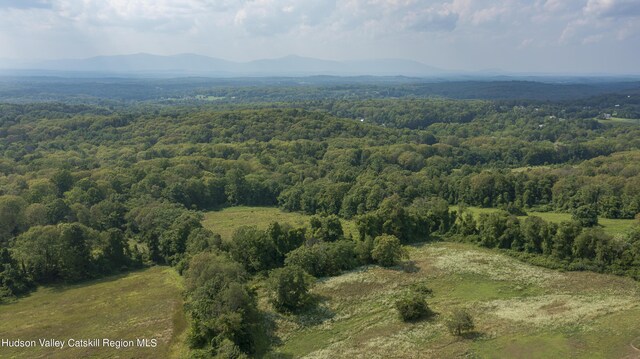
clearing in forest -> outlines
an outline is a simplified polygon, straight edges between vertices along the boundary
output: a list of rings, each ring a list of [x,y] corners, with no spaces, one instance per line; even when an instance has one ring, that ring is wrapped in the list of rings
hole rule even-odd
[[[313,292],[320,301],[315,308],[299,315],[284,315],[273,312],[265,298],[261,298],[261,306],[269,312],[282,343],[275,349],[286,357],[327,358],[450,358],[454,357],[493,358],[636,358],[638,354],[631,344],[640,336],[637,320],[640,316],[640,306],[637,301],[640,285],[632,279],[586,272],[560,272],[525,264],[505,255],[470,245],[454,243],[434,243],[410,247],[409,253],[418,270],[412,274],[397,268],[386,269],[376,266],[369,266],[345,273],[340,276],[318,280]],[[413,283],[423,283],[433,290],[433,297],[426,300],[437,314],[435,318],[414,323],[403,323],[394,309],[394,301]],[[450,311],[458,307],[468,308],[475,319],[476,331],[463,339],[452,336],[445,328],[444,321]]]

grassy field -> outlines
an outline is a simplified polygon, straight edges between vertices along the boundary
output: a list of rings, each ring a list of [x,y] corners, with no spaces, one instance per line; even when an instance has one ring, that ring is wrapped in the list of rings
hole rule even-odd
[[[254,207],[239,206],[235,207],[230,207],[217,211],[206,212],[202,225],[214,232],[220,234],[223,239],[230,239],[235,229],[241,226],[250,225],[256,226],[260,229],[266,229],[271,222],[287,223],[295,227],[308,227],[311,216],[293,212],[285,212],[273,207]],[[351,234],[356,238],[358,234],[354,222],[342,220],[345,236]]]
[[[598,220],[599,224],[605,232],[612,235],[623,234],[627,233],[634,225],[636,221],[632,219],[615,219],[599,218]],[[528,216],[537,216],[549,222],[559,223],[563,221],[570,221],[572,218],[571,214],[567,213],[549,212],[541,212],[527,211]],[[492,208],[466,207],[476,216],[482,213],[490,213],[496,211],[497,209]],[[524,219],[526,216],[519,216],[518,219]],[[452,207],[452,209],[457,209],[457,207]]]
[[[640,120],[638,119],[633,119],[614,117],[609,118],[611,119],[599,119],[598,121],[601,123],[608,123],[629,124],[633,124],[637,125],[640,124]]]
[[[478,358],[637,358],[640,354],[632,345],[640,346],[640,326],[636,325],[640,314],[640,285],[631,279],[586,272],[559,272],[526,264],[498,252],[458,243],[435,243],[409,247],[409,257],[418,270],[411,274],[398,268],[386,269],[375,266],[364,267],[336,277],[318,279],[313,291],[318,302],[315,307],[300,314],[281,314],[273,311],[260,280],[254,284],[259,294],[259,305],[275,329],[277,357],[290,358]],[[273,221],[286,222],[296,226],[307,226],[309,216],[283,212],[275,208],[249,207],[234,207],[206,214],[204,225],[228,239],[238,226],[251,224],[264,229]],[[424,283],[434,291],[434,296],[427,301],[437,315],[433,319],[415,323],[404,323],[397,317],[393,302],[414,283]],[[451,310],[458,307],[468,308],[475,318],[477,330],[467,338],[456,338],[446,331],[444,321]],[[623,232],[633,221],[601,221],[609,232]],[[531,213],[552,221],[568,220],[571,215],[555,213]],[[476,214],[496,209],[471,208]],[[352,222],[345,222],[346,232],[354,230]]]
[[[372,266],[349,272],[337,277],[318,280],[313,290],[319,301],[317,307],[302,315],[286,315],[270,312],[282,342],[276,349],[283,357],[328,358],[618,358],[637,358],[640,353],[630,345],[640,339],[640,326],[636,325],[640,314],[638,299],[640,284],[626,278],[583,272],[562,273],[525,264],[498,253],[468,245],[453,243],[433,243],[409,248],[409,254],[419,271],[412,273]],[[413,323],[402,323],[393,307],[395,299],[412,283],[424,283],[434,291],[434,296],[427,302],[437,314],[434,319]],[[444,320],[449,312],[456,307],[467,307],[475,318],[476,332],[465,338],[456,338],[445,331]],[[265,298],[259,303],[266,311],[271,309]]]
[[[84,357],[107,358],[178,358],[186,356],[185,339],[186,322],[183,310],[181,277],[172,269],[165,267],[154,267],[147,269],[81,284],[47,287],[41,287],[35,292],[10,304],[0,305],[0,338],[31,340],[51,338],[66,341],[71,338],[76,339],[105,338],[116,340],[135,340],[139,338],[158,339],[157,348],[70,348],[66,345],[61,349],[44,348],[39,346],[32,348],[0,348],[0,358],[77,358]]]
[[[538,166],[527,166],[519,167],[511,169],[511,171],[515,173],[526,172],[533,170],[539,170],[543,169],[548,170],[552,169],[552,166],[546,165],[542,165]]]

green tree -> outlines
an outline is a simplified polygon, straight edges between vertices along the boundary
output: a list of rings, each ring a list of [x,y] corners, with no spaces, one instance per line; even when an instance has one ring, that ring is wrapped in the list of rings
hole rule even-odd
[[[355,251],[358,262],[363,265],[372,263],[373,259],[371,255],[374,245],[374,240],[371,236],[367,236],[364,240],[358,240],[355,247]]]
[[[53,183],[47,179],[37,179],[29,182],[29,188],[24,197],[31,203],[45,203],[50,201],[56,198],[57,192],[56,194],[57,189]]]
[[[107,199],[94,205],[90,208],[91,223],[93,228],[100,230],[105,230],[111,228],[115,228],[122,229],[125,223],[125,219],[126,209],[124,205],[116,201]]]
[[[53,280],[57,278],[60,267],[59,260],[59,255],[60,247],[59,242],[60,230],[58,226],[49,225],[47,226],[35,226],[31,228],[17,237],[13,249],[16,260],[20,263],[31,277],[40,282],[45,282]]]
[[[513,241],[508,230],[511,227],[515,228],[515,223],[509,221],[511,217],[507,212],[501,211],[495,211],[497,212],[485,213],[481,213],[478,219],[478,230],[480,238],[480,245],[490,248],[500,247],[503,248],[509,248],[509,247]]]
[[[309,291],[314,279],[301,268],[297,266],[285,266],[285,267],[272,270],[269,275],[268,284],[268,288],[270,293],[271,301],[275,308],[280,311],[293,311],[302,308],[309,302],[311,298]]]
[[[546,227],[546,224],[542,218],[535,216],[530,216],[525,219],[521,225],[524,242],[524,250],[531,253],[543,253],[543,244]]]
[[[589,205],[584,205],[577,208],[572,212],[572,216],[574,220],[579,222],[583,227],[592,227],[598,225],[598,220],[597,211],[595,206]]]
[[[344,233],[340,219],[335,215],[329,215],[331,216],[317,217],[315,216],[310,219],[310,223],[312,235],[317,239],[325,241],[330,242],[336,241],[344,237]]]
[[[228,245],[229,252],[232,258],[243,265],[246,270],[252,273],[256,273],[278,267],[281,263],[281,258],[276,246],[266,232],[258,229],[254,226],[244,226],[236,229],[232,236],[232,239]]]
[[[186,249],[185,251],[187,254],[194,255],[201,252],[210,251],[220,249],[222,245],[222,241],[220,235],[214,233],[208,229],[200,227],[201,228],[193,228],[189,234],[186,245]]]
[[[475,328],[473,318],[469,312],[463,309],[455,309],[446,321],[446,326],[450,333],[454,335],[459,336],[471,331]]]
[[[187,243],[190,233],[194,230],[201,227],[201,217],[199,214],[192,212],[184,212],[177,218],[173,222],[169,228],[160,235],[158,245],[159,252],[165,262],[173,265],[179,262],[185,252],[187,247]]]
[[[410,321],[414,321],[429,317],[435,313],[428,307],[423,294],[415,291],[411,291],[395,302],[395,307],[401,319],[406,322]]]
[[[0,248],[0,304],[6,298],[25,293],[32,287],[32,283],[22,270],[20,270],[17,262],[10,254],[6,248]]]
[[[40,225],[45,225],[49,224],[49,221],[47,213],[47,209],[45,205],[40,203],[34,203],[25,208],[24,214],[24,219],[28,227]]]
[[[53,175],[51,179],[57,189],[58,195],[62,195],[65,192],[71,189],[74,183],[74,179],[70,171],[66,170],[60,170]]]
[[[95,232],[88,228],[78,223],[73,223],[69,224],[63,224],[59,225],[60,230],[59,251],[58,259],[60,267],[60,275],[64,280],[75,281],[86,278],[90,275],[92,269],[91,252],[92,243],[97,240],[97,236]]]
[[[455,224],[456,232],[461,235],[468,236],[477,234],[477,224],[472,212],[465,210],[463,211],[459,211]]]
[[[0,244],[7,241],[10,238],[18,234],[24,225],[24,211],[28,204],[21,197],[10,195],[6,195],[4,196],[0,196]]]
[[[69,205],[62,199],[58,198],[46,204],[48,220],[48,223],[54,224],[65,221],[70,221],[73,213]],[[81,219],[79,215],[75,215],[80,222]],[[87,214],[86,224],[90,223],[89,222]],[[78,203],[77,206],[82,206],[86,209],[82,204]]]
[[[406,256],[400,240],[396,237],[392,235],[383,235],[375,238],[374,241],[371,256],[374,261],[379,264],[386,267],[392,266],[398,264],[399,261]]]
[[[241,170],[235,168],[228,171],[225,176],[226,182],[225,189],[225,193],[227,198],[227,202],[234,205],[245,203],[247,191],[247,183],[244,174]]]
[[[558,228],[554,237],[552,249],[552,255],[560,259],[564,259],[571,258],[575,239],[581,232],[582,228],[578,222],[574,221],[563,221],[558,226]]]
[[[131,261],[131,257],[126,238],[125,237],[122,231],[116,228],[112,228],[102,234],[104,243],[102,257],[108,267],[112,270],[119,270],[123,267],[129,265]]]
[[[285,265],[295,265],[300,267],[308,273],[316,277],[320,277],[334,275],[338,275],[341,271],[354,268],[358,263],[356,256],[356,245],[353,241],[347,240],[342,240],[334,242],[320,242],[316,244],[306,246],[302,246],[288,253],[285,260]]]
[[[283,263],[286,254],[302,245],[305,240],[305,228],[293,228],[287,224],[281,224],[277,222],[272,222],[266,230],[267,235],[276,248],[280,256],[278,260],[279,262]]]
[[[185,280],[186,302],[185,307],[191,317],[191,328],[188,340],[192,347],[209,349],[213,353],[226,350],[225,340],[230,341],[245,353],[253,353],[260,326],[261,319],[257,309],[254,295],[246,286],[247,275],[241,265],[223,255],[210,252],[201,252],[192,257],[184,274]]]

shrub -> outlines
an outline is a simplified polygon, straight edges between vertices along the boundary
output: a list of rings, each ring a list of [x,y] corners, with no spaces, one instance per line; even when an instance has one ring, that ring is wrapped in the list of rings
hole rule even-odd
[[[433,290],[428,287],[427,287],[426,283],[420,282],[416,283],[414,283],[409,286],[410,290],[415,293],[420,294],[426,297],[427,296],[432,296],[433,294]]]
[[[435,313],[428,307],[423,295],[417,292],[412,291],[400,299],[396,301],[395,306],[402,320],[406,322],[409,321],[414,321],[429,317]]]
[[[396,265],[405,255],[405,254],[400,241],[395,235],[382,235],[374,238],[374,245],[371,254],[372,259],[379,264],[386,267]]]
[[[454,335],[459,336],[474,329],[474,324],[472,316],[464,309],[455,309],[452,313],[446,322],[446,325],[450,333]]]
[[[248,359],[248,356],[244,353],[241,350],[235,343],[228,339],[224,339],[219,345],[217,349],[216,354],[213,358],[228,359]]]

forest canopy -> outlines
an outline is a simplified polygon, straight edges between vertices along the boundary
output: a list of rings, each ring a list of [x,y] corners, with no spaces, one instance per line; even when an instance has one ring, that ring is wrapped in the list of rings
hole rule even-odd
[[[320,97],[325,89],[304,88],[315,97],[289,99],[280,92],[272,103],[195,104],[191,101],[138,103],[114,106],[112,102],[62,103],[0,103],[0,299],[11,299],[42,284],[79,281],[153,264],[174,266],[186,277],[187,310],[193,318],[189,344],[208,354],[221,356],[259,353],[261,324],[254,294],[249,283],[252,276],[269,276],[274,304],[283,311],[296,310],[309,303],[310,276],[332,276],[364,264],[397,265],[405,256],[401,245],[445,238],[510,251],[513,255],[548,267],[609,272],[640,278],[640,235],[638,230],[614,237],[598,228],[598,218],[634,219],[640,211],[640,126],[631,119],[638,118],[638,97],[633,92],[562,101],[488,99],[461,100],[390,95],[349,98]],[[300,228],[273,222],[266,231],[250,226],[239,228],[228,242],[202,225],[202,212],[235,205],[272,206],[313,216],[308,227]],[[517,218],[528,211],[570,213],[574,220],[556,224],[537,217]],[[354,220],[358,236],[347,235],[340,219]],[[501,209],[474,217],[465,206]],[[416,84],[382,85],[389,95]],[[610,121],[601,116],[614,110],[628,121]],[[371,90],[369,83],[354,87],[361,92]]]

